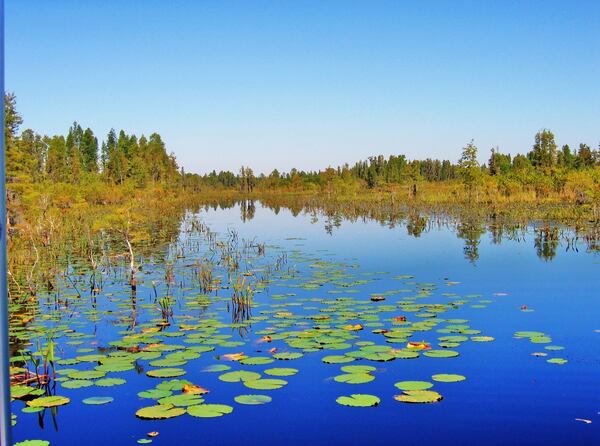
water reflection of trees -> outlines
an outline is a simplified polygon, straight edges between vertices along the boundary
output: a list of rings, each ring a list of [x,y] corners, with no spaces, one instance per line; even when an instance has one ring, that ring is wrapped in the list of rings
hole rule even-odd
[[[351,222],[362,222],[375,221],[390,228],[404,228],[409,236],[418,238],[432,229],[448,229],[454,231],[459,239],[464,240],[463,250],[466,259],[474,264],[479,258],[479,248],[482,235],[489,234],[492,244],[500,244],[504,241],[527,242],[526,234],[530,233],[531,223],[525,219],[518,221],[506,218],[494,213],[487,215],[479,210],[470,210],[460,209],[454,213],[432,208],[416,209],[386,201],[376,202],[341,202],[288,197],[280,198],[264,198],[259,201],[230,199],[216,200],[205,205],[206,210],[229,209],[239,205],[242,222],[250,221],[254,216],[257,204],[278,214],[284,209],[290,212],[293,216],[308,215],[312,224],[322,222],[326,233],[330,235],[341,226],[344,220]],[[600,227],[594,226],[584,228],[571,228],[549,223],[544,224],[535,229],[534,247],[539,258],[549,262],[555,257],[560,246],[564,246],[566,250],[577,250],[582,243],[587,251],[600,251]]]
[[[538,257],[547,261],[552,260],[556,255],[560,240],[559,228],[549,226],[535,229],[535,237],[534,244]]]
[[[253,219],[256,211],[255,200],[240,200],[240,209],[242,223]]]
[[[463,250],[465,258],[474,264],[479,258],[479,245],[481,236],[485,233],[485,229],[482,223],[478,221],[467,220],[465,221],[461,221],[457,224],[456,229],[457,237],[464,240]]]

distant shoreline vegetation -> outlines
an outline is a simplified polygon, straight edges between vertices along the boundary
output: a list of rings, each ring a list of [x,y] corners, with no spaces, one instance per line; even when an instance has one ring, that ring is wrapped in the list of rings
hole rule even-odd
[[[9,206],[32,190],[43,190],[54,195],[58,204],[69,205],[71,195],[86,195],[85,200],[95,204],[109,203],[118,198],[115,187],[125,190],[158,187],[165,190],[183,190],[193,193],[206,193],[228,191],[246,194],[283,193],[321,194],[350,197],[371,192],[395,193],[400,200],[432,203],[475,202],[492,205],[512,202],[536,204],[549,202],[582,206],[588,208],[590,218],[597,219],[600,199],[600,148],[595,150],[583,143],[574,151],[567,144],[558,149],[552,131],[544,129],[536,134],[532,148],[528,153],[511,156],[493,147],[487,164],[478,163],[478,149],[472,141],[465,146],[458,162],[437,159],[409,160],[403,155],[377,156],[349,165],[308,172],[293,169],[286,173],[274,170],[268,175],[255,175],[251,167],[241,167],[238,173],[223,171],[202,175],[187,173],[179,167],[173,153],[168,153],[165,144],[158,133],[139,137],[111,130],[100,145],[91,128],[83,129],[76,121],[69,129],[67,135],[41,136],[29,128],[18,134],[22,120],[16,109],[16,96],[7,93],[5,101],[7,156],[7,179],[9,194]]]

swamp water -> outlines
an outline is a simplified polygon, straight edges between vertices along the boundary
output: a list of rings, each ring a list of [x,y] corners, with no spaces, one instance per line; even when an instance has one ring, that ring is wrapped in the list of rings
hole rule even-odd
[[[409,222],[391,228],[369,219],[349,221],[267,208],[255,202],[250,216],[246,204],[226,208],[208,207],[182,220],[179,237],[168,245],[153,247],[154,255],[145,257],[137,274],[137,291],[132,294],[125,259],[101,263],[93,283],[90,270],[73,260],[66,276],[57,278],[54,291],[39,294],[27,311],[12,316],[11,337],[14,372],[27,377],[53,345],[56,376],[50,367],[46,386],[33,381],[13,387],[14,441],[43,440],[24,444],[61,446],[151,443],[158,445],[235,444],[442,444],[455,445],[558,444],[600,444],[600,305],[598,287],[600,256],[567,238],[541,239],[532,226],[514,231],[504,238],[481,227]]]

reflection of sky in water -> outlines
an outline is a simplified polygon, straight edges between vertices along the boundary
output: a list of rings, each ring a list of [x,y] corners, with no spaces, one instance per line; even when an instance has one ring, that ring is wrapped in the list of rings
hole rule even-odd
[[[591,444],[599,439],[600,335],[593,330],[600,329],[597,286],[598,256],[558,248],[556,257],[550,262],[537,258],[533,233],[526,234],[524,243],[505,240],[500,244],[492,244],[490,235],[484,232],[478,245],[479,257],[474,263],[465,259],[464,242],[450,229],[432,227],[418,238],[409,236],[403,226],[391,229],[376,222],[344,222],[329,236],[324,229],[324,218],[311,225],[311,215],[294,216],[283,208],[277,216],[257,203],[254,217],[241,223],[239,207],[200,213],[211,229],[223,234],[228,226],[238,230],[240,238],[253,239],[331,261],[344,261],[361,265],[357,272],[386,271],[352,297],[364,298],[370,294],[407,287],[391,277],[402,274],[413,274],[416,281],[438,283],[439,289],[427,303],[449,301],[440,293],[481,294],[472,301],[493,300],[486,308],[478,309],[467,305],[442,317],[468,319],[471,326],[497,339],[491,343],[466,342],[458,349],[460,356],[454,359],[423,358],[372,364],[379,369],[373,382],[357,386],[333,382],[332,377],[340,373],[338,365],[323,365],[321,356],[342,353],[329,351],[307,354],[299,360],[242,369],[257,370],[272,367],[295,367],[301,371],[282,389],[270,392],[251,391],[240,384],[224,384],[217,379],[218,374],[200,373],[203,367],[216,362],[210,353],[188,363],[186,378],[211,390],[207,402],[233,404],[234,413],[218,419],[199,419],[183,416],[172,420],[140,422],[133,415],[136,409],[151,402],[138,399],[137,392],[158,383],[126,372],[127,385],[108,389],[75,390],[72,404],[59,409],[57,433],[46,415],[44,431],[40,435],[35,415],[19,415],[17,438],[48,438],[52,445],[91,444],[132,444],[151,430],[161,432],[154,444],[343,444]],[[458,373],[468,376],[464,383],[434,385],[446,398],[436,405],[404,405],[393,400],[395,382],[406,380],[429,380],[434,373]],[[544,358],[533,358],[530,353],[543,350],[543,346],[512,338],[514,331],[532,330],[545,332],[566,349],[554,355],[570,360],[564,367],[546,363]],[[335,404],[336,397],[353,393],[373,393],[383,400],[378,408],[352,409]],[[253,407],[234,404],[233,396],[250,393],[268,393],[274,400],[265,406]],[[295,292],[300,297],[336,298],[326,293],[331,286],[316,290],[273,288],[272,293]],[[87,396],[115,396],[115,402],[98,408],[73,404]],[[106,342],[121,329],[100,320],[98,331]],[[149,289],[140,285],[139,305],[148,304]],[[382,343],[381,338],[365,330],[360,337]],[[433,343],[440,333],[425,332],[421,337]],[[230,351],[261,349],[261,345],[253,344]],[[257,302],[271,302],[268,294],[257,294]],[[594,424],[582,424],[574,418],[592,418]],[[385,304],[394,304],[402,296],[391,296]],[[520,305],[525,304],[534,312],[520,312]],[[461,282],[454,286],[443,285],[445,280]],[[178,306],[174,313],[185,314],[185,307]],[[501,291],[508,296],[492,296]]]

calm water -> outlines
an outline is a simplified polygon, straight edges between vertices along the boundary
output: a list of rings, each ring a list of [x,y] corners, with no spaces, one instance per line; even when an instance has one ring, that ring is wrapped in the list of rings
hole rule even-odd
[[[540,257],[534,245],[535,235],[531,227],[517,239],[494,243],[491,234],[483,233],[478,242],[467,243],[450,227],[432,225],[415,238],[401,225],[392,229],[372,221],[343,221],[331,228],[324,219],[302,214],[294,216],[284,208],[277,213],[258,204],[252,219],[240,219],[240,208],[201,211],[198,215],[222,240],[230,227],[243,239],[266,243],[266,255],[243,267],[250,269],[275,262],[285,252],[287,261],[266,289],[254,295],[251,324],[220,326],[216,334],[232,336],[224,342],[244,342],[230,347],[208,342],[217,348],[179,366],[187,372],[181,377],[210,390],[204,402],[232,405],[233,413],[217,418],[195,418],[186,414],[167,420],[141,420],[135,417],[136,410],[156,403],[136,396],[138,392],[152,388],[163,380],[146,376],[151,360],[138,361],[136,369],[106,375],[127,380],[125,384],[109,387],[62,388],[57,382],[55,393],[72,399],[69,404],[39,413],[22,413],[23,400],[12,403],[17,417],[14,440],[45,439],[52,445],[79,445],[134,444],[152,430],[160,433],[152,442],[158,445],[191,444],[446,444],[450,445],[563,444],[577,445],[600,444],[600,307],[598,288],[600,257],[580,246],[578,252],[559,243],[552,259]],[[116,268],[104,273],[104,286],[93,307],[88,291],[75,300],[72,287],[62,293],[72,301],[68,307],[43,298],[34,326],[55,326],[62,359],[93,353],[109,354],[105,347],[129,333],[155,326],[159,314],[151,281],[156,280],[158,297],[166,293],[164,260],[158,255],[145,264],[134,305],[123,274]],[[393,317],[405,315],[410,322],[464,319],[469,327],[495,339],[490,342],[466,341],[451,349],[461,354],[453,358],[426,357],[379,362],[362,359],[346,364],[325,364],[321,358],[358,350],[364,341],[400,349],[407,343],[390,344],[372,329],[394,327]],[[192,332],[179,332],[180,324],[201,324],[205,320],[231,323],[232,316],[227,303],[232,290],[222,290],[203,308],[188,304],[199,294],[191,273],[196,258],[206,253],[207,245],[201,236],[182,233],[179,244],[186,258],[176,258],[179,247],[157,249],[173,263],[174,318],[170,326],[154,340],[188,347],[195,344],[181,342]],[[364,331],[348,332],[350,348],[305,352],[302,358],[261,365],[245,365],[217,358],[224,353],[244,352],[248,356],[270,356],[270,347],[280,352],[298,352],[276,336],[294,334],[320,324],[341,327],[343,320],[317,321],[305,317],[321,313],[339,298],[347,298],[345,322],[364,324]],[[222,373],[202,371],[213,364],[227,364],[231,369],[260,372],[277,366],[299,369],[282,389],[256,390],[217,379]],[[393,383],[409,380],[431,381],[444,400],[431,404],[406,404],[393,399],[402,392]],[[373,381],[362,384],[348,384],[334,381],[344,365],[374,365]],[[348,407],[336,404],[336,397],[358,393],[375,395],[382,401],[377,407]],[[417,317],[427,309],[406,312],[397,304],[404,299],[417,304],[443,304],[448,308],[435,317]],[[441,322],[430,330],[415,333],[411,340],[425,340],[435,347],[449,322]],[[234,403],[235,395],[260,394],[273,397],[269,404],[251,406]],[[513,337],[516,331],[540,331],[552,338],[551,344],[539,344]],[[432,382],[431,376],[437,373],[462,374],[468,379],[455,383]],[[92,396],[112,396],[115,401],[105,405],[83,405],[82,399]],[[57,369],[92,370],[98,363],[80,362],[72,365],[59,365]],[[274,332],[272,343],[259,342],[262,335]],[[385,302],[370,302],[371,294],[385,295]],[[550,357],[569,360],[564,365],[548,363]],[[545,350],[548,345],[564,346],[564,351]],[[305,286],[317,274],[316,286]],[[532,356],[534,352],[548,353],[547,357]],[[459,300],[456,309],[447,304]],[[575,419],[592,420],[590,424]]]

